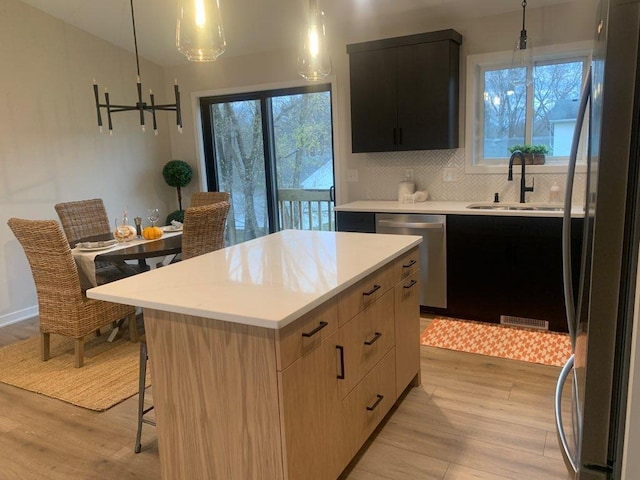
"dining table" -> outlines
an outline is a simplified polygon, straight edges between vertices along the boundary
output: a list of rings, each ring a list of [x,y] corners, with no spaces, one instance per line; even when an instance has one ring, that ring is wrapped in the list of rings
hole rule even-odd
[[[115,242],[111,234],[96,235],[80,239],[73,245],[72,254],[77,266],[83,288],[91,288],[98,285],[96,274],[96,262],[110,262],[123,272],[123,277],[129,276],[150,270],[147,259],[174,256],[182,252],[182,229],[173,229],[167,226],[159,239],[147,240],[140,236],[125,242]],[[107,341],[112,342],[121,328],[122,320],[112,330]],[[138,262],[138,269],[134,269],[127,261],[133,260]]]
[[[123,273],[144,272],[150,269],[147,259],[174,256],[182,252],[182,230],[166,230],[159,239],[148,240],[141,237],[124,242],[113,243],[113,237],[109,234],[97,235],[79,239],[73,246],[72,253],[82,277],[92,287],[97,285],[95,266],[95,262],[109,262],[122,269]],[[137,261],[139,269],[135,270],[127,267],[126,261]]]

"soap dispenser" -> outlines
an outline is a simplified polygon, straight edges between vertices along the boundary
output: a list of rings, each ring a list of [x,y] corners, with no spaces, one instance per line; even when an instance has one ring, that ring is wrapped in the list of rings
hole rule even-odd
[[[552,203],[558,203],[561,201],[560,194],[560,187],[554,182],[550,189],[549,196],[549,202]]]

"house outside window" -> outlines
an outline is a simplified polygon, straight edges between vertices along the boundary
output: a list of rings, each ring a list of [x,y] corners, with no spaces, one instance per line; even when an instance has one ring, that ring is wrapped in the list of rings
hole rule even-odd
[[[591,56],[592,42],[581,42],[571,44],[533,49],[533,64],[525,67],[511,65],[511,51],[467,56],[467,75],[466,150],[467,170],[476,173],[496,171],[498,167],[504,168],[510,155],[509,147],[522,144],[545,145],[548,149],[545,165],[535,167],[551,172],[554,166],[563,166],[567,164],[574,130],[577,120],[578,105],[584,80],[587,74]],[[585,160],[585,146],[581,145],[578,162]]]

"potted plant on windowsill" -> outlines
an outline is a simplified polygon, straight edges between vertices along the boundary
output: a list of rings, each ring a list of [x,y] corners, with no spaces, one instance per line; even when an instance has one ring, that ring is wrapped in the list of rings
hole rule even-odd
[[[507,147],[508,151],[512,154],[516,151],[521,151],[524,156],[526,165],[541,165],[545,164],[546,154],[549,153],[549,148],[543,144],[534,145],[528,144],[522,144],[520,145],[514,145]],[[515,165],[520,165],[520,157],[515,157],[513,163]]]

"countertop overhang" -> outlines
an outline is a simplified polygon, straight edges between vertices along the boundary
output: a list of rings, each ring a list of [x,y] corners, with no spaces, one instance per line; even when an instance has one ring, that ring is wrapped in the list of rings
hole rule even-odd
[[[536,217],[557,217],[561,218],[564,213],[560,210],[553,211],[535,210],[505,210],[473,209],[467,208],[469,205],[480,202],[466,201],[431,201],[412,203],[404,203],[397,201],[361,200],[334,207],[336,211],[355,212],[398,213],[433,214],[469,215],[482,216],[513,216]],[[582,207],[574,206],[571,212],[571,217],[583,217],[584,213]]]
[[[286,230],[100,286],[87,291],[87,297],[147,308],[275,329],[282,328],[420,243],[421,236]]]

